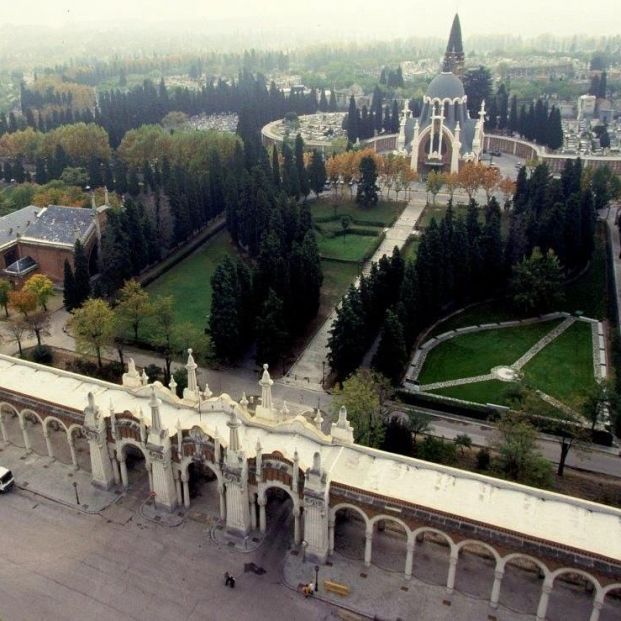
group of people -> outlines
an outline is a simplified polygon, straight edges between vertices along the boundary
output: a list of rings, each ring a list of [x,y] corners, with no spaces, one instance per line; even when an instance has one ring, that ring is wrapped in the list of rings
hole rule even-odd
[[[309,597],[311,595],[315,592],[315,586],[313,582],[310,582],[302,587],[302,594],[303,592],[305,598]]]

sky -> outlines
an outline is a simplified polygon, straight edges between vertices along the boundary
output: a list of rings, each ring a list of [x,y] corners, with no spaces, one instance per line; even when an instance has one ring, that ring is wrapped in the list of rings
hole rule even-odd
[[[24,2],[4,0],[0,18],[0,24],[16,24],[60,26],[68,23],[126,21],[139,25],[152,23],[189,22],[195,27],[210,23],[219,30],[236,24],[264,26],[268,25],[276,29],[301,30],[320,33],[324,31],[337,32],[345,23],[360,36],[366,31],[375,36],[446,36],[455,10],[459,11],[465,38],[477,34],[517,34],[527,37],[545,33],[560,35],[582,34],[601,35],[621,34],[621,12],[618,7],[620,0],[598,0],[592,3],[579,0],[392,0],[385,2],[374,0],[75,0],[28,0]]]

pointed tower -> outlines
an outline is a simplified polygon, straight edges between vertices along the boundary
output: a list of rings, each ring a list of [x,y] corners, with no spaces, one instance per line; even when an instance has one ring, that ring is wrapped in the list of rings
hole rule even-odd
[[[451,29],[448,43],[444,59],[443,70],[451,72],[460,77],[462,77],[464,69],[465,57],[462,40],[461,26],[458,14],[455,14]]]

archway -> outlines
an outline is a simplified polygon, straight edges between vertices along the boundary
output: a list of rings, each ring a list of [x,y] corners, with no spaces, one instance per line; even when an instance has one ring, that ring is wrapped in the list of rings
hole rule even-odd
[[[455,589],[462,593],[469,594],[481,599],[490,599],[497,563],[499,556],[495,550],[483,542],[471,541],[464,541],[457,546],[458,554],[458,559],[455,582]]]
[[[604,594],[604,600],[600,615],[600,621],[618,621],[621,617],[621,584],[613,585],[606,587]]]
[[[42,419],[37,413],[32,410],[23,410],[21,415],[28,439],[31,451],[40,456],[48,457],[49,454],[44,434],[44,427]]]
[[[414,532],[415,542],[413,569],[412,574],[424,582],[440,586],[446,586],[448,576],[450,555],[453,543],[449,536],[436,529],[423,527]]]
[[[2,416],[3,428],[6,435],[6,439],[10,444],[21,448],[25,448],[23,435],[20,425],[20,421],[18,413],[16,409],[6,403],[2,403],[0,406],[0,416]]]
[[[194,461],[188,464],[188,489],[191,506],[193,511],[210,515],[218,516],[220,512],[220,500],[218,490],[218,479],[217,475],[210,465],[204,462]]]
[[[71,453],[68,438],[67,428],[64,422],[53,416],[48,416],[43,420],[42,429],[47,446],[48,453],[51,449],[52,456],[61,463],[70,465],[72,462]]]
[[[499,603],[517,612],[532,615],[536,614],[542,590],[544,577],[548,572],[547,568],[542,562],[527,555],[511,554],[503,559],[504,569],[504,574],[500,591]]]
[[[342,505],[336,507],[332,510],[332,514],[334,523],[334,532],[332,544],[333,551],[337,552],[348,558],[355,560],[364,561],[364,557],[367,525],[369,524],[368,518],[361,509],[352,505]]]
[[[277,533],[281,540],[287,544],[287,547],[291,547],[295,541],[294,513],[297,508],[289,490],[279,486],[271,484],[266,487],[259,490],[258,501],[260,511],[259,520],[259,526],[261,531],[267,533]]]
[[[554,572],[553,587],[549,599],[547,614],[548,621],[564,621],[568,619],[579,621],[589,621],[593,607],[594,597],[598,587],[597,581],[587,573],[571,569],[562,569]]]
[[[150,490],[149,473],[146,456],[140,447],[130,442],[125,442],[117,453],[121,461],[121,476],[124,487],[133,487],[136,489],[140,489],[144,488],[144,491]]]
[[[404,572],[407,550],[407,543],[410,536],[409,528],[402,521],[391,516],[386,516],[382,515],[374,519],[371,524],[373,530],[372,545],[372,556],[371,563],[385,570],[400,573]]]
[[[81,425],[72,425],[69,430],[69,436],[74,448],[74,453],[78,468],[88,472],[91,472],[90,448],[84,429]]]

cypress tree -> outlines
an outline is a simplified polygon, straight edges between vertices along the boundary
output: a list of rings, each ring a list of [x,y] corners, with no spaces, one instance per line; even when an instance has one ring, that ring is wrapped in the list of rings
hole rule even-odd
[[[211,338],[216,356],[219,360],[232,361],[238,357],[241,350],[242,343],[241,339],[242,335],[238,301],[238,284],[236,267],[230,257],[227,257],[216,267],[211,282],[213,292],[209,324]]]
[[[310,188],[314,191],[317,196],[323,191],[327,178],[325,163],[322,155],[319,151],[314,150],[311,158],[308,175],[309,178]]]
[[[378,188],[376,184],[377,176],[377,169],[374,158],[370,156],[364,156],[360,162],[360,169],[361,177],[357,187],[357,192],[356,201],[366,207],[376,206],[378,200],[378,196],[377,192]]]
[[[301,193],[300,182],[298,175],[298,171],[293,154],[289,146],[285,143],[283,146],[283,158],[284,158],[282,174],[282,186],[289,197],[299,198]]]
[[[305,199],[310,194],[310,187],[308,175],[304,163],[304,142],[300,134],[297,134],[295,141],[295,166],[296,166],[299,183],[300,192]]]
[[[88,260],[85,254],[84,248],[80,240],[77,239],[74,246],[74,282],[75,288],[74,307],[79,307],[91,294]]]
[[[337,110],[337,105],[336,96],[334,91],[333,88],[330,92],[330,97],[329,101],[328,108],[330,112],[336,112]]]
[[[348,141],[353,144],[355,143],[359,136],[358,117],[358,112],[353,94],[350,98],[349,107],[347,117],[347,124],[346,126]]]
[[[372,362],[372,367],[379,372],[388,378],[394,386],[399,385],[407,360],[407,356],[406,345],[402,326],[396,314],[389,309],[386,313],[378,348]]]
[[[270,288],[261,308],[259,315],[256,320],[256,333],[257,347],[256,360],[257,364],[262,364],[267,363],[271,366],[275,366],[280,361],[286,347],[288,338],[288,334],[284,328],[285,324],[284,309],[283,303],[280,297]]]
[[[76,295],[74,274],[69,261],[65,258],[64,265],[63,297],[64,306],[68,312],[72,311],[76,306]]]

